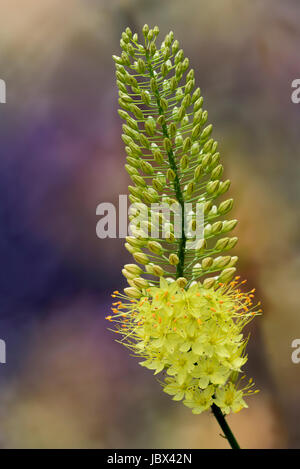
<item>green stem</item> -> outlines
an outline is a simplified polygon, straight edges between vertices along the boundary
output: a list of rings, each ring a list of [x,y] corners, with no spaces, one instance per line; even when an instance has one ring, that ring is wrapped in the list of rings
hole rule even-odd
[[[221,410],[216,404],[212,404],[211,409],[215,417],[224,433],[224,435],[228,441],[232,449],[240,449],[240,447],[226,420]]]

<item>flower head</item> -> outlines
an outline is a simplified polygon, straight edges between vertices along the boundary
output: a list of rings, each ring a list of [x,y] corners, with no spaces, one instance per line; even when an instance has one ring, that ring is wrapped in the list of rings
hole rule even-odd
[[[137,356],[142,358],[141,365],[157,373],[164,372],[166,378],[162,384],[165,392],[173,396],[174,401],[184,399],[184,404],[192,408],[195,413],[199,413],[214,402],[226,413],[230,410],[235,412],[246,406],[243,397],[243,390],[235,387],[234,378],[246,361],[245,348],[246,342],[241,331],[258,312],[249,299],[249,293],[243,293],[236,281],[208,289],[197,283],[186,289],[181,288],[176,282],[169,283],[162,277],[159,287],[149,287],[139,299],[118,295],[122,299],[110,320],[116,324],[116,332],[122,336],[121,341]]]

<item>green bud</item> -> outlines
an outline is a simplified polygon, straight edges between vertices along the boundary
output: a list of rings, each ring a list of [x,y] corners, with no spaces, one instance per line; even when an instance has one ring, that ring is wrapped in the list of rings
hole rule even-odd
[[[188,151],[189,151],[189,150],[191,147],[191,141],[190,137],[186,137],[186,138],[183,143],[183,147],[182,150],[184,153]]]
[[[190,198],[193,193],[195,189],[194,183],[192,182],[190,182],[187,186],[186,193],[186,197],[189,198]]]
[[[210,135],[212,132],[212,128],[213,128],[212,124],[209,124],[202,132],[200,138],[201,141],[205,141]]]
[[[202,127],[205,124],[208,118],[208,113],[206,109],[205,111],[203,111],[200,123],[201,123]]]
[[[204,258],[201,263],[202,268],[205,270],[209,269],[212,266],[213,262],[213,258],[211,257],[206,257],[208,258]]]
[[[132,256],[133,254],[140,251],[140,249],[136,247],[134,247],[128,243],[125,243],[125,247],[130,254],[131,252]]]
[[[175,180],[176,176],[175,172],[170,168],[167,171],[167,179],[172,182],[173,181]]]
[[[145,24],[142,29],[143,35],[146,37],[148,35],[149,31],[149,26],[146,24]]]
[[[229,240],[229,238],[227,237],[220,239],[216,242],[215,247],[216,250],[221,251],[225,249],[228,244]]]
[[[204,237],[207,238],[210,236],[211,232],[211,224],[207,224],[204,229]]]
[[[143,289],[145,289],[149,287],[149,284],[147,280],[141,277],[137,277],[132,280],[134,285],[138,288]]]
[[[203,166],[204,167],[208,166],[210,164],[211,160],[211,153],[207,153],[206,155],[205,153],[201,161]]]
[[[139,298],[143,295],[142,294],[137,288],[133,287],[128,287],[124,289],[124,293],[128,296],[134,298]]]
[[[159,242],[153,241],[149,241],[147,245],[148,249],[152,252],[156,254],[161,255],[163,252],[163,248]]]
[[[196,80],[192,79],[191,80],[190,79],[186,85],[185,89],[185,93],[191,93],[191,92],[195,85],[195,81]],[[192,99],[191,98],[191,103],[193,103]]]
[[[153,273],[159,277],[165,276],[164,275],[165,273],[163,269],[158,265],[153,265],[152,270],[153,268]]]
[[[218,278],[218,281],[223,283],[228,281],[232,278],[236,271],[236,268],[232,267],[231,268],[227,268],[222,271]]]
[[[203,97],[201,97],[197,99],[194,104],[194,109],[193,107],[194,112],[196,112],[202,107],[203,103]]]
[[[149,90],[143,90],[141,94],[141,98],[144,104],[149,105],[151,101],[151,97],[149,92],[147,91]]]
[[[179,48],[179,44],[178,40],[175,40],[172,46],[172,51],[173,55],[176,54]]]
[[[206,186],[207,193],[211,195],[212,194],[216,192],[219,186],[219,181],[209,181]]]
[[[223,222],[219,221],[218,221],[214,223],[213,224],[211,228],[211,233],[214,234],[214,235],[218,233],[222,230],[223,226]]]
[[[215,278],[211,277],[212,278],[207,278],[203,281],[203,285],[205,289],[207,289],[212,288],[215,284],[216,281]]]
[[[218,208],[218,212],[221,216],[222,215],[228,212],[232,209],[233,203],[233,199],[228,199],[225,201],[221,202]]]
[[[182,170],[185,170],[188,166],[189,160],[187,155],[183,155],[180,161],[180,166]]]
[[[135,276],[139,275],[143,272],[141,268],[138,265],[134,264],[128,264],[124,265],[124,267],[127,271],[133,274],[135,274]]]
[[[197,263],[193,266],[192,271],[193,276],[199,276],[202,272],[202,268],[200,263]]]
[[[206,152],[210,151],[214,141],[213,140],[212,138],[210,139],[204,144],[203,148],[203,152]]]
[[[168,128],[168,132],[171,138],[174,138],[176,134],[177,130],[177,128],[175,124],[173,123],[171,123]]]
[[[231,258],[230,256],[220,256],[216,258],[215,257],[213,264],[213,268],[216,269],[220,269],[225,267],[230,262]]]
[[[195,124],[197,125],[193,127],[192,134],[192,139],[194,140],[199,136],[200,132],[200,124]]]
[[[211,180],[221,179],[219,178],[222,176],[223,170],[223,166],[220,164],[212,171],[211,176]]]
[[[197,155],[195,154],[199,153],[200,149],[199,144],[200,143],[196,142],[191,146],[191,155]]]
[[[131,246],[139,248],[144,246],[146,243],[146,241],[142,240],[132,236],[128,236],[127,235],[126,240]]]
[[[195,182],[199,182],[199,181],[203,175],[204,173],[203,167],[201,164],[197,166],[195,170],[194,177]]]
[[[184,58],[184,54],[182,49],[180,49],[176,54],[174,58],[174,64],[177,65],[181,62],[182,62],[183,58]]]
[[[147,255],[141,252],[138,252],[133,254],[134,259],[140,264],[145,265],[149,263],[149,259]]]
[[[219,188],[218,195],[221,195],[225,193],[229,188],[231,183],[230,180],[226,180],[226,181],[221,182]]]
[[[153,136],[155,135],[155,122],[153,118],[148,118],[145,122],[145,131],[146,131],[148,135]]]
[[[176,281],[179,287],[181,288],[185,288],[185,286],[186,286],[188,282],[186,278],[184,277],[178,277]]]
[[[138,170],[134,167],[131,166],[127,164],[125,164],[125,169],[129,175],[133,175],[134,174],[139,175],[139,174]]]
[[[130,111],[134,114],[137,119],[142,119],[140,120],[144,119],[143,113],[140,108],[139,109],[136,105],[132,104],[130,107]]]
[[[139,187],[146,187],[147,185],[147,184],[143,178],[143,177],[136,175],[132,175],[132,179],[135,184]]]
[[[169,255],[169,261],[170,265],[174,265],[174,266],[178,264],[179,263],[179,259],[177,255],[173,253]]]
[[[192,103],[195,103],[201,96],[201,91],[199,87],[194,91],[194,92],[192,96]]]
[[[143,172],[148,175],[152,175],[154,172],[154,170],[151,164],[147,162],[142,160],[141,163],[140,167]]]
[[[123,270],[122,268],[122,273],[125,278],[129,280],[133,280],[136,276],[136,274],[134,274],[128,271],[124,268]]]
[[[205,239],[202,239],[198,241],[196,245],[196,249],[195,250],[197,255],[199,255],[206,249],[207,245],[207,243]]]
[[[142,132],[141,134],[140,132],[139,137],[140,141],[143,147],[144,147],[148,149],[150,149],[150,145],[151,146],[149,141]],[[152,174],[151,172],[150,174]]]
[[[130,165],[136,168],[139,168],[140,166],[140,159],[135,158],[128,156],[126,159],[129,164]]]
[[[227,221],[227,220],[223,222],[222,232],[225,233],[230,231],[234,229],[236,226],[238,222],[238,220],[234,219],[233,220]]]
[[[226,247],[226,250],[232,249],[237,244],[238,240],[238,238],[236,237],[231,237],[233,238],[229,238],[229,241]]]
[[[170,152],[172,149],[172,143],[170,139],[168,138],[164,138],[164,150],[165,148],[166,152]]]

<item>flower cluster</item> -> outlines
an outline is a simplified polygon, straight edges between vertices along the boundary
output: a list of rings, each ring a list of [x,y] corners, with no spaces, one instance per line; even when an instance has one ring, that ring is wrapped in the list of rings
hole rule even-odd
[[[243,337],[242,330],[260,310],[253,306],[253,291],[244,294],[240,288],[239,277],[228,284],[219,284],[218,287],[206,288],[198,282],[186,289],[182,288],[176,281],[172,282],[161,279],[160,286],[147,288],[141,298],[133,298],[115,292],[113,296],[121,299],[113,304],[113,315],[106,318],[117,325],[115,331],[122,336],[121,341],[136,355],[143,358],[141,365],[157,373],[164,372],[165,378],[162,384],[165,392],[172,396],[174,400],[180,400],[196,414],[206,410],[214,403],[225,413],[236,412],[247,406],[243,397],[253,392],[251,381],[242,388],[236,379],[246,361],[245,348],[247,340]]]

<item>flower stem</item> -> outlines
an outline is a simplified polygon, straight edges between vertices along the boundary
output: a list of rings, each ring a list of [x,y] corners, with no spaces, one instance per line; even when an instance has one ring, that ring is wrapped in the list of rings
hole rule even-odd
[[[216,404],[212,404],[211,409],[215,417],[224,433],[224,435],[230,445],[232,449],[240,449],[240,447],[226,420],[221,410]]]

